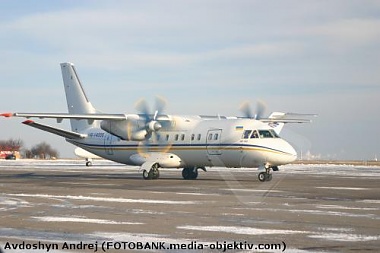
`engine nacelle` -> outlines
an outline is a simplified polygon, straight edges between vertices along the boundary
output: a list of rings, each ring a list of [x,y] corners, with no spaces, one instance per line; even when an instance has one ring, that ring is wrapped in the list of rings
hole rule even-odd
[[[132,122],[124,121],[113,121],[103,120],[100,125],[101,129],[122,139],[122,140],[137,141],[141,141],[145,140],[148,133],[147,130],[143,129],[136,129],[136,127]]]
[[[138,141],[142,141],[146,139],[147,131],[145,130],[138,130],[140,131],[136,131],[132,133],[131,134],[130,139],[128,140]]]

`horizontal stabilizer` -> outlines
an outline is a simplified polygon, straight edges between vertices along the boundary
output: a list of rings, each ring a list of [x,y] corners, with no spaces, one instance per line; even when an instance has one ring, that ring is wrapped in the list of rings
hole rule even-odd
[[[318,115],[314,114],[305,114],[293,113],[273,112],[269,117],[264,119],[260,119],[260,121],[267,123],[309,123],[312,121],[306,117],[315,117]]]
[[[260,121],[267,123],[272,123],[270,122],[275,123],[311,123],[311,120],[307,119],[279,119],[281,118],[277,119],[271,119],[267,118],[269,119],[260,119]]]
[[[38,129],[52,133],[63,137],[69,139],[81,139],[87,137],[87,135],[85,134],[81,134],[74,132],[69,131],[58,128],[34,122],[35,121],[29,120],[27,120],[21,123]]]

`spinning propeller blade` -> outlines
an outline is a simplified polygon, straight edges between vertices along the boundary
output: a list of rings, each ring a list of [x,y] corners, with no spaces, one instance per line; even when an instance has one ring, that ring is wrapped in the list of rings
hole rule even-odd
[[[166,101],[163,97],[156,96],[155,103],[155,109],[152,113],[149,109],[148,103],[143,99],[139,100],[136,104],[135,109],[142,113],[145,120],[145,129],[147,132],[145,140],[141,141],[137,152],[141,155],[146,155],[146,153],[154,151],[155,152],[163,152],[165,153],[169,151],[171,147],[171,144],[163,140],[163,138],[159,138],[159,134],[157,133],[162,127],[161,123],[158,121],[160,116],[163,112],[166,106]],[[154,139],[150,138],[154,135]],[[154,147],[154,149],[151,148]]]
[[[245,117],[258,120],[262,119],[265,112],[266,107],[264,103],[260,99],[257,103],[256,109],[256,113],[254,114],[253,115],[251,107],[248,101],[241,104],[240,109],[244,116]]]

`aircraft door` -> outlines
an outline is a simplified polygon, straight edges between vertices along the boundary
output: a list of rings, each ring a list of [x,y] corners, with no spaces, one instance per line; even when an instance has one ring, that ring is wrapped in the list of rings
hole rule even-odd
[[[114,138],[112,137],[115,137],[111,134],[107,133],[106,135],[105,133],[104,141],[104,145],[105,151],[107,155],[112,155],[114,154],[113,151],[112,143]],[[109,122],[109,128],[110,132],[112,130],[111,125],[112,127],[112,123],[110,122]]]
[[[222,134],[222,129],[212,129],[214,130],[209,130],[207,134],[206,145],[208,155],[221,155],[222,153],[220,146]]]
[[[112,143],[113,139],[113,135],[111,134],[106,134],[105,139],[105,145],[104,143],[105,150],[107,155],[112,155],[114,154],[113,151]]]

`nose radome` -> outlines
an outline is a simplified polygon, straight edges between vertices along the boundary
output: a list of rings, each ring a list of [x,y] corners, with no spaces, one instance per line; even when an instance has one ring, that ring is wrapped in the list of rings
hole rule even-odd
[[[291,162],[295,161],[297,158],[297,153],[295,149],[288,143],[287,143],[289,151],[289,155],[290,154],[294,157],[290,158],[292,159]]]
[[[296,160],[297,158],[297,153],[295,149],[294,149],[292,145],[290,145],[287,141],[283,140],[282,141],[282,151],[287,153],[287,163],[290,163]]]
[[[288,143],[287,143],[289,147],[289,153],[296,157],[297,157],[297,153],[295,149],[292,147],[294,146],[292,146]]]

